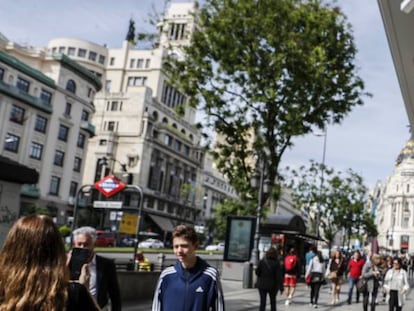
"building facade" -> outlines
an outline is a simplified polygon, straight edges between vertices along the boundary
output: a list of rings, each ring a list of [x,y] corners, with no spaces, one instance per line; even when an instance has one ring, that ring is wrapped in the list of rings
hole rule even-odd
[[[0,35],[0,121],[2,125],[0,129],[0,138],[3,142],[0,155],[36,170],[39,174],[38,184],[23,184],[21,192],[21,213],[29,212],[36,208],[46,208],[59,224],[66,224],[70,200],[81,183],[85,162],[88,139],[96,132],[90,120],[95,110],[93,103],[94,96],[102,87],[100,80],[88,70],[62,54],[51,54],[42,49],[18,45]]]
[[[144,193],[143,210],[145,217],[143,229],[168,232],[178,223],[196,223],[200,218],[204,205],[203,174],[204,152],[201,141],[201,133],[195,125],[196,110],[186,105],[186,96],[168,84],[168,78],[163,72],[167,56],[173,54],[177,57],[183,57],[179,47],[189,43],[189,38],[195,26],[193,20],[194,4],[186,3],[171,3],[158,27],[159,35],[158,41],[151,49],[139,49],[129,41],[125,40],[120,48],[109,48],[86,41],[66,38],[55,39],[49,42],[47,51],[62,53],[75,60],[99,76],[104,86],[101,91],[96,94],[94,102],[95,112],[92,121],[96,128],[96,135],[90,139],[83,178],[83,184],[91,184],[110,173],[114,174],[126,183],[140,187]],[[128,202],[124,199],[124,207],[132,213],[137,213],[137,198]],[[176,111],[184,106],[183,115]]]
[[[378,243],[380,250],[395,253],[414,253],[414,140],[410,139],[400,153],[396,161],[394,173],[387,179],[386,183],[377,185],[373,192],[374,196],[372,198],[375,202],[376,221],[379,234],[378,237]]]

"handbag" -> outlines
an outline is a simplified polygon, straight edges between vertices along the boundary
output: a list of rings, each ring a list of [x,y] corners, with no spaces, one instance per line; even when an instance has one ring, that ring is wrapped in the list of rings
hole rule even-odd
[[[333,271],[329,273],[328,278],[329,280],[333,280],[338,278],[337,271]]]
[[[307,275],[306,278],[306,284],[309,285],[311,284],[311,279],[312,281],[311,275]]]
[[[361,278],[362,279],[359,279],[356,285],[358,291],[361,292],[365,292],[367,289],[367,283],[365,279]]]

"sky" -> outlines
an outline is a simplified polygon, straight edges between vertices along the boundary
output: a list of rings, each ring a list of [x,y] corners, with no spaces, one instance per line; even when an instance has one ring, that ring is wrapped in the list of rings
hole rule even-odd
[[[407,141],[410,137],[407,117],[378,6],[377,0],[338,0],[337,3],[342,9],[352,26],[356,45],[358,52],[356,59],[359,74],[365,82],[365,90],[373,95],[372,98],[364,98],[364,105],[356,107],[345,119],[341,125],[328,125],[326,134],[325,164],[337,171],[344,171],[351,169],[363,177],[366,185],[371,188],[379,180],[384,182],[393,173],[395,160]],[[73,0],[69,1],[43,0],[0,0],[0,32],[11,41],[36,47],[46,47],[49,40],[61,37],[79,38],[101,44],[105,44],[110,48],[120,48],[126,35],[130,18],[134,20],[137,31],[150,30],[149,14],[162,9],[165,0]],[[282,160],[281,167],[307,165],[311,159],[322,163],[325,136],[311,134],[294,140],[294,147],[286,152]],[[192,2],[187,0],[174,0],[171,2]]]

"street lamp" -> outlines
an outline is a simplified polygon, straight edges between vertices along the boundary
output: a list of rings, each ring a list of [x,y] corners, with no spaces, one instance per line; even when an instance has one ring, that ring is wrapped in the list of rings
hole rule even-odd
[[[256,268],[258,264],[259,260],[259,255],[260,227],[262,211],[263,201],[263,194],[268,194],[270,191],[270,182],[268,179],[264,180],[266,167],[265,164],[265,158],[262,154],[259,159],[259,165],[258,172],[252,175],[250,182],[253,189],[258,189],[258,198],[256,214],[256,223],[254,239],[254,244],[251,256],[251,264]]]
[[[74,205],[73,214],[72,227],[71,225],[72,232],[77,228],[78,208],[80,195],[82,194],[89,193],[93,189],[93,185],[87,184],[80,187],[76,194]],[[72,243],[73,236],[72,234],[71,241],[71,245]]]
[[[315,227],[316,225],[316,229],[317,237],[320,238],[320,231],[321,203],[322,189],[324,181],[325,162],[326,152],[327,134],[327,130],[326,127],[323,134],[316,134],[316,136],[320,137],[324,136],[323,149],[322,159],[321,168],[321,175],[320,182],[319,197],[317,209],[316,222]]]
[[[388,229],[387,232],[386,236],[389,244],[389,247],[391,251],[392,254],[393,252],[393,229]]]

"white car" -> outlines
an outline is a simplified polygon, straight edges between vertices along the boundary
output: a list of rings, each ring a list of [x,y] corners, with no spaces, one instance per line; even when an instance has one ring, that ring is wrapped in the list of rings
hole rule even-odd
[[[212,245],[208,245],[205,249],[205,250],[210,251],[224,251],[225,245],[225,243],[223,242],[220,243]]]
[[[164,244],[161,240],[150,238],[146,240],[139,243],[138,246],[140,248],[164,248]]]

